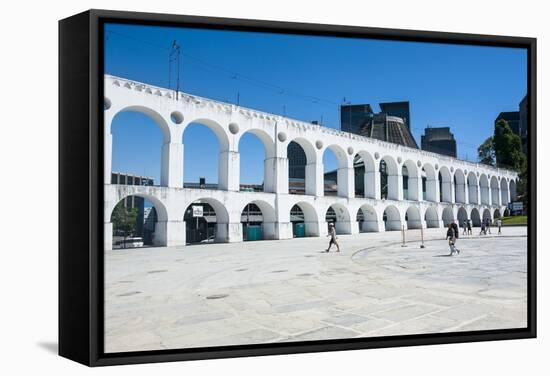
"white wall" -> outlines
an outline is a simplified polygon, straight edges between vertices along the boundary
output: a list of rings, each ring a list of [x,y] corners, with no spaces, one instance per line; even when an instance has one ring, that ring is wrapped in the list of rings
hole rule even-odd
[[[2,175],[3,213],[0,220],[3,237],[0,282],[2,298],[1,326],[2,330],[0,374],[17,374],[45,372],[66,375],[94,374],[113,375],[187,374],[194,375],[259,375],[338,375],[345,373],[428,375],[492,375],[543,374],[549,367],[548,356],[550,332],[548,298],[550,274],[542,269],[550,260],[542,245],[539,254],[539,339],[485,343],[386,349],[314,354],[122,367],[92,370],[52,355],[50,350],[57,338],[57,27],[57,20],[91,7],[233,17],[464,32],[528,36],[538,36],[539,140],[549,139],[548,116],[543,104],[548,104],[548,54],[550,33],[544,1],[494,1],[464,0],[452,2],[409,0],[368,2],[343,0],[332,2],[282,0],[266,2],[228,1],[218,0],[155,2],[143,0],[101,0],[58,3],[22,1],[5,2],[0,30],[2,46],[2,97],[3,119],[0,129],[0,159]],[[43,226],[34,227],[31,238],[28,232],[32,219],[40,215],[47,217]],[[540,150],[539,164],[550,164],[548,150]],[[548,186],[550,179],[547,174],[539,174],[539,187]],[[549,203],[539,199],[539,214],[547,211]],[[539,215],[540,226],[545,229],[550,223],[544,215]]]

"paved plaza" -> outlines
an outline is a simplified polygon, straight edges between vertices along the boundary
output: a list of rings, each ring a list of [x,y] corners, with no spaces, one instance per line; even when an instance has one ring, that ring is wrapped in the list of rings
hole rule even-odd
[[[457,244],[461,254],[450,257],[444,229],[424,229],[425,248],[420,248],[420,230],[406,231],[407,247],[401,247],[401,232],[369,233],[339,236],[342,253],[323,253],[329,238],[303,238],[287,240],[198,245],[184,247],[150,248],[105,251],[105,352],[115,352],[296,341],[526,327],[527,323],[527,227],[506,227],[501,235],[478,236],[479,229],[474,229],[474,236],[461,236]]]

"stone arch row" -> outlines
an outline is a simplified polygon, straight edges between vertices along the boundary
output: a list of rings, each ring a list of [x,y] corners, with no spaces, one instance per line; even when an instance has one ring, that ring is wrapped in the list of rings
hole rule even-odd
[[[336,230],[338,234],[352,234],[363,232],[397,231],[403,229],[440,228],[452,222],[461,223],[469,218],[474,226],[480,226],[481,219],[497,217],[498,209],[494,210],[474,207],[468,212],[465,207],[453,208],[453,206],[431,205],[420,206],[412,204],[399,206],[389,203],[383,206],[367,204],[355,205],[351,210],[343,203],[336,201],[327,203],[316,209],[313,203],[299,199],[289,200],[278,215],[273,205],[265,200],[251,198],[243,200],[234,210],[230,210],[216,198],[204,197],[187,201],[184,205],[185,209],[195,202],[207,203],[214,209],[216,217],[216,242],[238,242],[244,240],[241,224],[241,214],[248,204],[255,204],[261,210],[264,239],[289,239],[293,237],[293,221],[290,214],[293,208],[298,207],[303,215],[302,221],[305,227],[305,236],[321,237],[327,234],[327,224],[326,217],[329,210],[333,211]],[[112,240],[109,235],[112,231],[111,215],[117,203],[129,196],[138,196],[150,201],[156,209],[157,221],[155,225],[155,244],[159,246],[185,245],[185,222],[183,221],[185,210],[174,218],[174,214],[168,212],[169,206],[165,201],[152,194],[133,193],[126,195],[122,195],[117,202],[113,202],[106,207],[105,219],[109,218],[105,225],[105,249],[112,249]]]
[[[265,151],[264,172],[264,191],[275,193],[288,193],[288,170],[287,147],[290,142],[295,142],[303,149],[307,160],[305,175],[305,194],[323,197],[323,174],[322,157],[327,148],[333,152],[338,162],[338,197],[354,197],[353,159],[358,156],[364,161],[365,171],[363,186],[366,198],[380,199],[380,167],[383,161],[386,168],[388,192],[386,199],[403,200],[403,172],[406,167],[408,179],[408,200],[493,205],[505,205],[516,197],[516,180],[446,165],[435,160],[423,162],[417,157],[403,156],[393,157],[390,152],[365,150],[356,146],[357,150],[352,146],[345,147],[333,142],[330,133],[322,134],[313,142],[306,138],[303,131],[284,128],[276,133],[272,119],[255,120],[254,124],[243,116],[233,119],[219,110],[206,118],[202,112],[190,109],[185,116],[181,111],[158,105],[159,98],[154,95],[130,105],[120,105],[116,102],[129,103],[126,99],[117,98],[105,97],[105,181],[110,181],[112,144],[111,123],[117,113],[128,111],[137,111],[149,116],[161,129],[163,137],[160,186],[183,187],[183,132],[189,124],[200,123],[213,131],[220,144],[219,177],[219,189],[238,191],[240,182],[239,140],[246,133],[253,133],[263,143]],[[165,108],[163,114],[153,108]]]

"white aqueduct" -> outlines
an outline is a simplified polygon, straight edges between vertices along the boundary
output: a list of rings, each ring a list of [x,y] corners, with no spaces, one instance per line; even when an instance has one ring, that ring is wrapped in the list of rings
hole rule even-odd
[[[503,213],[507,205],[515,196],[518,176],[516,172],[461,160],[442,155],[402,146],[239,106],[179,92],[177,99],[174,91],[107,75],[104,79],[104,176],[105,202],[104,211],[105,249],[112,249],[112,231],[111,214],[116,204],[125,197],[133,195],[145,198],[153,203],[157,211],[154,243],[160,246],[185,245],[185,229],[184,214],[189,205],[197,201],[209,203],[215,209],[217,220],[216,242],[242,242],[241,213],[247,204],[254,203],[262,210],[264,239],[286,239],[294,237],[289,212],[297,204],[304,214],[306,236],[324,236],[327,232],[325,214],[330,206],[336,212],[336,233],[353,234],[363,231],[380,231],[442,226],[452,221],[469,219],[478,226],[481,218],[494,218],[495,213]],[[111,125],[115,115],[124,111],[138,111],[151,117],[162,130],[163,137],[160,186],[111,185],[112,140]],[[209,127],[215,134],[220,144],[218,190],[183,188],[184,149],[183,132],[190,123],[199,123]],[[264,171],[264,192],[240,192],[240,175],[239,140],[248,131],[262,140],[265,150]],[[292,140],[304,149],[307,159],[304,195],[289,194],[287,147]],[[337,196],[324,196],[323,152],[329,147],[338,159],[337,181]],[[354,158],[358,154],[365,161],[364,198],[355,198]],[[384,160],[387,166],[388,192],[387,199],[381,199],[379,165]],[[408,173],[408,193],[404,199],[402,169],[405,165]],[[356,218],[359,210],[363,212],[361,227]],[[422,175],[426,177],[426,187],[423,195]]]

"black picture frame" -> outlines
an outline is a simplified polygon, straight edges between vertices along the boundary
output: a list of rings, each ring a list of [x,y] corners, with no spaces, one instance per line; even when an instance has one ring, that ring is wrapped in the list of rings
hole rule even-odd
[[[536,38],[453,33],[285,22],[98,10],[90,10],[59,21],[59,355],[83,364],[93,366],[282,354],[438,344],[530,338],[536,337],[536,88]],[[103,24],[107,22],[153,25],[197,27],[215,29],[350,37],[375,39],[526,48],[528,55],[528,112],[529,116],[528,159],[529,172],[528,183],[529,200],[527,280],[528,294],[528,328],[453,333],[425,334],[384,337],[215,347],[118,353],[103,353],[103,221],[102,217],[103,199],[102,123],[103,113]],[[79,189],[73,189],[75,180],[79,185]]]

